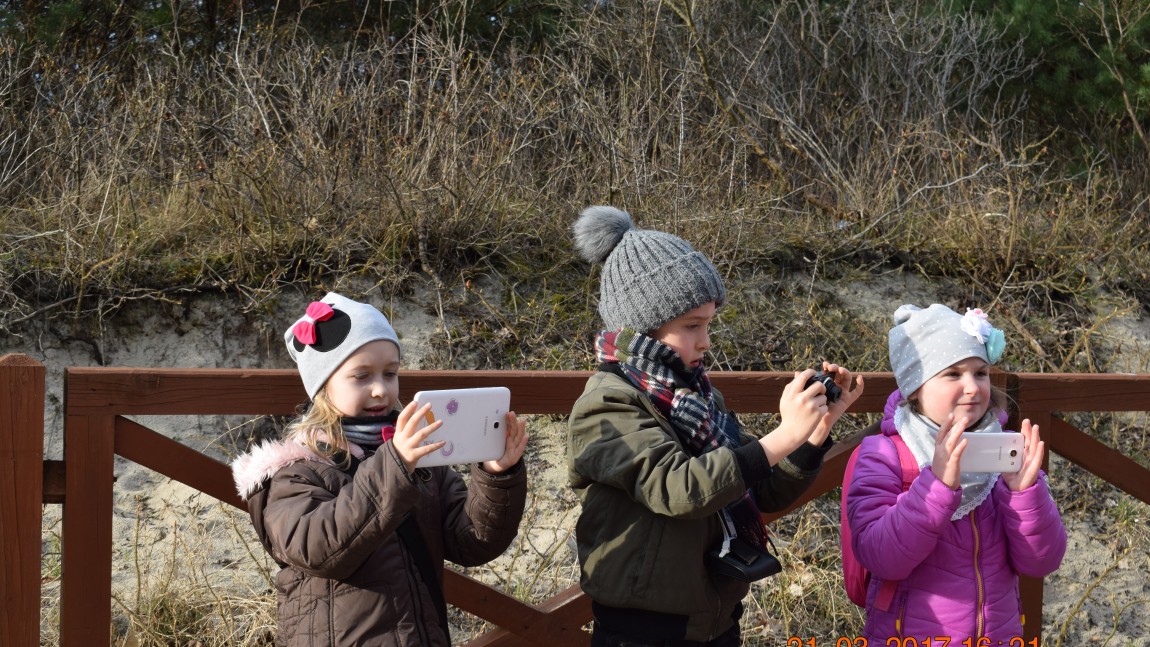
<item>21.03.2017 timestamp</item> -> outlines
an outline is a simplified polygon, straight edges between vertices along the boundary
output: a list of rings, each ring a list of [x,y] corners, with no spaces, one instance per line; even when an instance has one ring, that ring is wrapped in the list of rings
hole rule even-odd
[[[792,637],[787,638],[786,647],[818,647],[822,646],[845,647],[1041,647],[1038,637],[1028,639],[1013,637],[1006,640],[994,640],[987,637],[975,638],[971,637],[955,640],[947,636],[926,637],[921,640],[913,637],[892,637],[878,645],[872,645],[872,641],[864,637],[839,637],[832,642],[820,641],[814,638]]]

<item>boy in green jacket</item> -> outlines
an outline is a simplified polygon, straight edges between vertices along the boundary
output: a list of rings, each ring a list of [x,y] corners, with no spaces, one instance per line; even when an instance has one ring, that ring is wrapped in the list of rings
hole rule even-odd
[[[780,399],[780,426],[760,439],[746,433],[708,380],[704,357],[710,345],[709,325],[727,297],[722,278],[706,257],[677,236],[635,227],[627,213],[611,207],[589,207],[573,225],[577,250],[590,262],[603,264],[599,310],[607,328],[596,337],[597,371],[574,406],[568,425],[568,479],[583,503],[576,529],[582,588],[592,600],[594,619],[592,647],[699,645],[722,647],[741,645],[739,620],[750,580],[725,574],[705,555],[740,542],[765,551],[766,533],[760,514],[787,508],[813,481],[831,444],[829,429],[863,391],[863,378],[835,364],[823,364],[842,396],[830,403],[823,382],[808,383],[815,371],[797,372]]]

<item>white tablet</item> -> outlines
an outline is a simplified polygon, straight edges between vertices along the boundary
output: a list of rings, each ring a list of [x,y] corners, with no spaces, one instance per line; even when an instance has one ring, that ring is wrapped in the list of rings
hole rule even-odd
[[[1022,466],[1024,443],[1021,433],[1005,432],[987,432],[979,433],[965,432],[962,437],[968,442],[961,457],[960,470],[964,472],[1019,472]]]
[[[482,387],[478,388],[422,391],[415,394],[414,401],[420,404],[431,403],[431,408],[426,417],[426,425],[440,419],[443,425],[426,439],[425,444],[447,441],[443,447],[419,460],[417,467],[425,467],[486,461],[500,458],[505,450],[505,416],[510,404],[510,390],[505,387]]]

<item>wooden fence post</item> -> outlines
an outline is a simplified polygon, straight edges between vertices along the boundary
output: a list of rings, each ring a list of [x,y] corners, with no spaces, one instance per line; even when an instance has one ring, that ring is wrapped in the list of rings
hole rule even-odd
[[[0,357],[0,596],[4,600],[0,612],[0,645],[15,647],[38,647],[40,639],[40,582],[44,436],[45,366],[25,355],[10,354]]]

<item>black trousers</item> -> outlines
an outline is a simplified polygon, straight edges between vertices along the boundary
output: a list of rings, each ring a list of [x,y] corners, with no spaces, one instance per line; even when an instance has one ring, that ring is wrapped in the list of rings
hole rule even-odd
[[[645,638],[630,636],[622,633],[607,631],[596,621],[593,628],[591,647],[738,647],[742,646],[740,628],[737,623],[724,634],[710,641],[672,640],[653,640]]]

